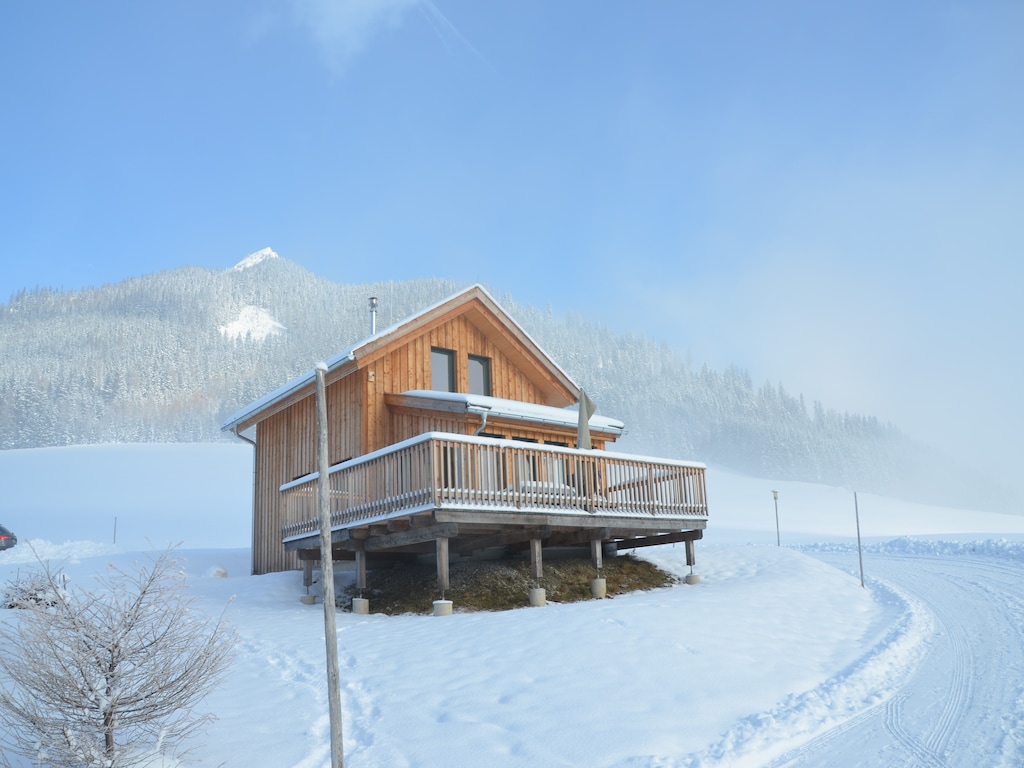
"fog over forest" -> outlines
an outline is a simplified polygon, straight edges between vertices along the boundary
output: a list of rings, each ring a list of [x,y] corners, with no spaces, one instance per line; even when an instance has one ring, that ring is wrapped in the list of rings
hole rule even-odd
[[[326,281],[267,250],[225,272],[187,267],[81,291],[23,290],[0,308],[0,449],[112,442],[186,442],[230,439],[219,428],[227,416],[369,334],[369,296],[378,296],[378,329],[397,322],[461,289],[465,284],[440,279],[349,285]],[[754,383],[746,371],[734,366],[720,370],[688,360],[682,352],[648,338],[614,332],[595,319],[523,305],[491,286],[487,287],[517,322],[590,394],[600,414],[624,420],[627,430],[616,450],[700,461],[760,478],[820,482],[937,503],[1012,511],[1015,502],[1010,493],[873,416],[840,412],[785,389],[782,383]]]

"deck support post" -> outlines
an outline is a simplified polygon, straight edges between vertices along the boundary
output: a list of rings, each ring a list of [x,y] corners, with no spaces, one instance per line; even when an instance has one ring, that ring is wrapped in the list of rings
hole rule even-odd
[[[694,540],[685,540],[686,556],[686,561],[688,566],[690,566],[690,573],[686,576],[684,580],[686,584],[696,584],[700,582],[700,576],[692,571],[695,564],[695,544]]]
[[[449,540],[445,537],[440,537],[436,539],[437,576],[439,588],[442,594],[450,588],[449,573]]]
[[[362,591],[366,589],[366,552],[362,549],[357,549],[355,553],[356,585],[361,597]]]
[[[545,606],[547,604],[546,597],[546,590],[539,586],[539,581],[543,576],[542,539],[538,538],[530,538],[531,565],[532,576],[538,580],[538,585],[530,589],[528,596],[530,606],[537,607]]]
[[[532,575],[536,580],[543,577],[542,541],[540,538],[534,538],[530,540],[531,568]]]
[[[313,572],[314,560],[303,560],[303,586],[308,589],[313,583]]]
[[[603,539],[595,538],[591,540],[591,555],[593,564],[598,573],[603,566]]]

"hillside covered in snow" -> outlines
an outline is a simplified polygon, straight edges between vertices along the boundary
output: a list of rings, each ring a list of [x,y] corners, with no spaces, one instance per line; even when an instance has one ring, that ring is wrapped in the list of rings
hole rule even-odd
[[[219,428],[225,417],[365,336],[369,333],[368,297],[377,296],[380,328],[397,321],[464,287],[443,279],[342,286],[319,278],[267,248],[222,271],[183,268],[80,291],[31,290],[17,293],[0,310],[0,449],[115,442],[207,441],[225,439]],[[946,503],[963,502],[1002,510],[1013,506],[1014,496],[982,472],[929,450],[895,427],[867,415],[841,413],[768,381],[757,387],[742,368],[719,370],[689,362],[684,353],[647,338],[619,334],[594,320],[518,305],[512,297],[495,294],[522,326],[593,397],[599,414],[623,420],[628,430],[619,445],[625,451],[700,460],[748,474],[828,483]]]

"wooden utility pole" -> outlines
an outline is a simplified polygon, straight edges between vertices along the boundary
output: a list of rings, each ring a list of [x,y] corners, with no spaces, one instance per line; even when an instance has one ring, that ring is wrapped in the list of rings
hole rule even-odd
[[[327,409],[325,385],[326,364],[322,362],[316,365],[316,403],[318,426],[318,482],[320,517],[321,566],[324,597],[324,613],[327,666],[327,682],[329,709],[332,768],[344,768],[340,691],[340,682],[337,641],[336,614],[330,511],[330,498]]]
[[[859,508],[857,500],[857,493],[855,490],[854,494],[856,527],[857,535],[858,553],[860,572],[860,582],[863,589],[865,587],[863,563],[860,526],[859,519]]]
[[[772,491],[774,501],[777,532],[777,546],[781,546],[780,531],[779,525],[778,506],[778,499],[779,493],[776,489]]]

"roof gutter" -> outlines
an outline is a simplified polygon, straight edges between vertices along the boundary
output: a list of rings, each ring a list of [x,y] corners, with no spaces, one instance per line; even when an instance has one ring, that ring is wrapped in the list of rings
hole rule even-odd
[[[487,418],[491,408],[480,408],[479,411],[481,415],[481,423],[478,429],[474,431],[473,436],[479,436],[485,429],[487,425]]]

